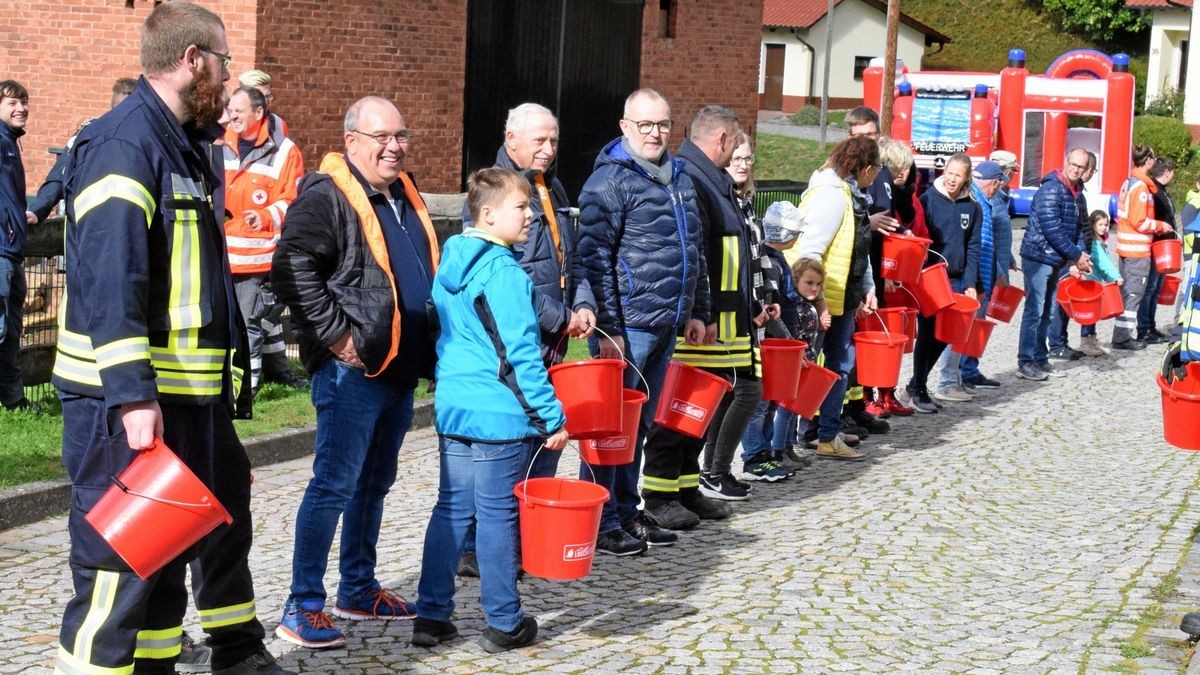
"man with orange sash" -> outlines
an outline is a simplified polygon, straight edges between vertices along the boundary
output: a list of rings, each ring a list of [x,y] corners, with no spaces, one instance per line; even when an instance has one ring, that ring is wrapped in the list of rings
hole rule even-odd
[[[426,309],[440,252],[425,203],[403,167],[411,136],[398,109],[386,99],[366,96],[352,105],[344,118],[344,152],[325,155],[318,172],[306,175],[288,212],[288,225],[279,241],[272,263],[272,281],[278,298],[289,306],[299,337],[301,359],[312,378],[312,400],[318,416],[313,473],[297,514],[291,589],[276,635],[308,649],[344,645],[345,637],[325,612],[326,594],[323,580],[338,519],[342,519],[338,592],[332,615],[353,620],[384,620],[413,618],[409,602],[379,584],[375,576],[376,552],[384,499],[396,477],[398,452],[412,419],[414,390],[420,378],[432,377],[436,352]]]

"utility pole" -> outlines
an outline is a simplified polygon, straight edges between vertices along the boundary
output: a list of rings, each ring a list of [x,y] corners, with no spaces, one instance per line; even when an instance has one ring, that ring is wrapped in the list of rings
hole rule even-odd
[[[896,57],[900,8],[900,0],[888,0],[887,9],[886,39],[884,63],[883,86],[880,115],[880,130],[881,134],[890,136],[893,113],[893,105],[895,85]]]
[[[829,0],[827,12],[827,30],[823,69],[822,95],[820,113],[820,124],[819,149],[824,152],[827,140],[827,131],[829,92],[829,85],[833,34],[834,0]]]

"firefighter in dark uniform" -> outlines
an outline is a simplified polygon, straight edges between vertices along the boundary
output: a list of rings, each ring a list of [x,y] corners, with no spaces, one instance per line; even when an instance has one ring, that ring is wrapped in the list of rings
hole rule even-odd
[[[222,21],[214,13],[185,1],[158,5],[143,25],[141,57],[145,75],[127,100],[86,128],[77,139],[67,173],[66,292],[63,298],[53,382],[60,391],[64,416],[63,460],[72,481],[70,562],[75,593],[64,612],[56,674],[172,673],[179,653],[187,594],[184,582],[187,561],[199,554],[206,569],[199,592],[201,622],[213,637],[213,673],[286,673],[263,647],[247,560],[252,534],[249,512],[249,462],[231,424],[235,403],[250,400],[241,380],[248,363],[245,337],[232,291],[221,223],[214,215],[213,196],[222,186],[210,160],[211,144],[221,130],[210,127],[222,112],[222,82],[228,78],[229,52]],[[234,520],[209,536],[221,546],[197,545],[143,582],[84,518],[122,469],[160,437],[224,504]]]

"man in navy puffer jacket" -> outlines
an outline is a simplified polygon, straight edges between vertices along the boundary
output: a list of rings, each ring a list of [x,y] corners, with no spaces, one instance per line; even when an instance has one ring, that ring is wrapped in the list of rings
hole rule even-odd
[[[670,107],[662,95],[651,89],[640,89],[627,98],[620,126],[623,136],[605,145],[580,196],[581,215],[579,248],[586,276],[596,300],[598,336],[592,336],[593,353],[603,358],[627,358],[631,366],[624,373],[626,388],[648,389],[649,400],[644,404],[634,462],[616,467],[593,467],[596,482],[609,488],[611,497],[604,507],[597,544],[598,551],[616,555],[634,555],[645,551],[647,545],[665,545],[675,542],[675,534],[652,525],[638,509],[642,443],[652,420],[666,369],[674,350],[676,335],[682,331],[688,343],[697,346],[704,338],[710,305],[707,270],[700,246],[702,236],[694,185],[678,160],[665,151],[671,130]],[[580,477],[591,477],[586,468]]]
[[[1063,266],[1074,263],[1084,274],[1091,271],[1090,258],[1078,237],[1079,228],[1085,214],[1081,213],[1076,199],[1080,180],[1088,162],[1087,151],[1077,147],[1068,153],[1063,169],[1054,171],[1046,175],[1033,199],[1028,222],[1020,250],[1025,281],[1026,298],[1021,322],[1018,359],[1018,377],[1041,382],[1051,376],[1064,376],[1060,371],[1050,366],[1047,339],[1049,324],[1054,310],[1057,284]]]

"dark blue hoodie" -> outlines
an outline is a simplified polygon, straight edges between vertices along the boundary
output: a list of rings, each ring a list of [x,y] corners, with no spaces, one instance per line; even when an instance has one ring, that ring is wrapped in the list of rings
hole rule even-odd
[[[932,242],[930,250],[935,251],[946,259],[948,276],[953,280],[961,280],[961,288],[975,288],[982,292],[982,285],[979,280],[979,261],[981,242],[982,211],[980,205],[973,199],[969,188],[965,185],[957,199],[951,199],[945,191],[942,178],[938,178],[931,189],[927,190],[920,198],[925,214],[925,218]],[[926,264],[938,263],[942,259],[931,253]]]

